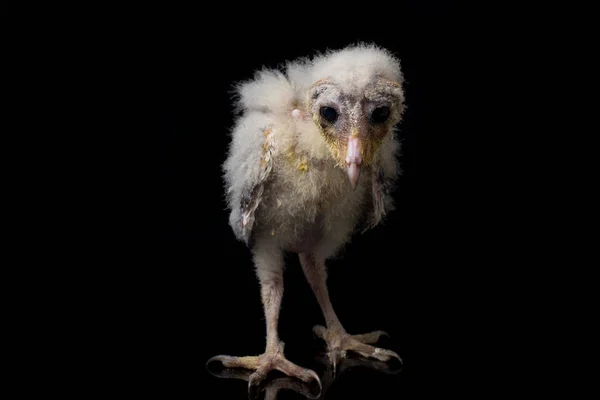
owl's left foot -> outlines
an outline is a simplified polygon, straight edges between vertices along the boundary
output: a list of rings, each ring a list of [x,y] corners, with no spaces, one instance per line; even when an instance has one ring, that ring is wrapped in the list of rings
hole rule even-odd
[[[312,329],[315,335],[327,343],[328,355],[330,361],[333,365],[334,369],[341,359],[346,357],[348,351],[353,352],[367,358],[373,358],[385,362],[395,359],[402,365],[402,360],[399,355],[390,350],[380,348],[369,345],[377,342],[383,336],[389,336],[385,331],[375,331],[370,333],[359,335],[350,335],[341,329],[328,329],[323,326],[317,325]]]

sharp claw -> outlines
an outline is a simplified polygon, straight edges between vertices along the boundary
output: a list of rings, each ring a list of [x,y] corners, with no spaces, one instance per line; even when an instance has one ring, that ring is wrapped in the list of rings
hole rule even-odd
[[[339,349],[335,349],[335,350],[330,351],[329,356],[333,369],[333,375],[336,376],[337,364],[338,366],[339,361],[346,356],[346,351],[340,351]]]
[[[395,352],[391,352],[393,353],[393,357],[394,357],[399,361],[400,365],[399,370],[403,368],[403,361],[401,357],[397,354]]]
[[[337,360],[337,351],[331,351],[329,355],[330,360],[333,370],[333,376],[336,376]]]
[[[373,354],[374,357],[381,360],[381,361],[388,362],[391,357],[395,358],[399,361],[401,366],[403,366],[403,361],[399,355],[393,351],[376,348],[375,352]]]
[[[393,351],[389,350],[388,351],[389,355],[395,358],[399,361],[401,365],[403,365],[403,361],[399,355]]]
[[[258,385],[251,384],[251,381],[253,380],[249,380],[248,391],[248,397],[250,400],[254,400],[257,399],[260,393],[260,391]]]
[[[314,380],[318,383],[319,387],[319,392],[321,392],[322,388],[322,386],[321,381],[319,377],[316,373],[317,372],[311,371],[313,370],[308,370],[309,373]]]
[[[211,362],[215,361],[218,356],[214,356],[210,358],[209,358],[205,365],[206,366],[208,366]]]
[[[205,366],[208,366],[211,362],[216,361],[220,361],[223,365],[223,361],[226,360],[225,356],[217,355],[212,357],[206,362]]]
[[[249,391],[254,387],[258,387],[264,378],[264,375],[257,371],[250,375],[250,376],[248,380],[248,387]]]

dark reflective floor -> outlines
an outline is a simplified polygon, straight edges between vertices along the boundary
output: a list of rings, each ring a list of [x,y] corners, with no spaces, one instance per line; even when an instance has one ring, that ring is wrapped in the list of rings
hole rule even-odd
[[[365,383],[369,382],[379,387],[373,391],[369,389],[366,391],[374,395],[382,386],[387,387],[386,394],[398,394],[403,391],[395,386],[400,382],[398,378],[394,379],[387,378],[383,375],[398,375],[401,371],[401,365],[387,364],[379,361],[360,358],[345,358],[336,367],[335,373],[327,357],[323,354],[316,353],[314,362],[305,364],[317,372],[321,381],[321,387],[313,383],[309,384],[275,373],[270,376],[259,386],[249,388],[249,398],[256,399],[262,398],[271,400],[288,398],[325,399],[347,398],[357,390],[355,383],[359,384],[360,391],[365,389]],[[237,387],[248,381],[250,371],[213,367],[212,363],[207,368],[212,375],[219,378],[237,380],[238,384],[230,384]]]
[[[220,264],[213,264],[197,256],[210,247],[206,244],[178,242],[162,250],[160,257],[147,257],[147,265],[113,272],[120,282],[102,299],[113,306],[109,326],[98,346],[105,346],[111,360],[104,379],[108,386],[126,384],[128,394],[144,396],[199,398],[248,399],[248,372],[241,370],[224,370],[216,366],[206,367],[207,359],[219,354],[241,356],[262,354],[265,344],[265,326],[258,285],[250,259],[243,250],[233,251],[215,245],[213,251],[222,254]],[[387,365],[376,360],[367,360],[351,355],[338,366],[335,378],[324,354],[324,344],[312,334],[312,326],[324,323],[320,310],[295,258],[289,257],[284,278],[285,289],[279,325],[279,336],[285,343],[285,355],[289,360],[318,374],[323,386],[320,399],[371,398],[375,399],[412,398],[419,389],[415,380],[422,346],[426,340],[420,327],[427,317],[420,314],[423,309],[423,296],[419,294],[420,281],[407,251],[394,262],[389,259],[394,249],[387,247],[374,254],[366,251],[379,236],[374,235],[356,244],[346,255],[352,261],[336,260],[331,262],[329,285],[333,304],[348,333],[357,334],[381,329],[389,332],[390,338],[382,337],[376,346],[396,351],[404,361],[403,369],[395,372],[396,364]],[[315,398],[309,388],[274,372],[259,390],[257,398],[276,399],[296,399]],[[389,268],[398,268],[390,275]]]

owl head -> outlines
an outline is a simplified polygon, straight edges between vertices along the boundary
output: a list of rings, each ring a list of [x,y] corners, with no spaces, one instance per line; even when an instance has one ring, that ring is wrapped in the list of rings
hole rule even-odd
[[[342,168],[346,169],[352,186],[356,188],[360,175],[361,168],[371,166],[377,157],[380,146],[386,137],[392,134],[395,125],[400,122],[405,108],[401,74],[399,61],[385,50],[372,46],[356,46],[322,56],[314,61],[312,71],[315,80],[307,92],[307,113],[311,116],[336,163]]]

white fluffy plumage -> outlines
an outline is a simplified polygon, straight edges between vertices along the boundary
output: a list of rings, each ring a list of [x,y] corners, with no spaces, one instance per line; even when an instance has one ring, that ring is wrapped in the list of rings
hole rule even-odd
[[[399,143],[393,132],[405,109],[400,62],[387,51],[372,45],[357,45],[288,63],[282,70],[262,70],[251,80],[237,86],[239,116],[234,125],[228,156],[223,166],[230,224],[237,238],[250,246],[260,285],[267,330],[265,353],[260,356],[236,357],[219,354],[208,361],[221,361],[227,367],[240,367],[256,371],[249,376],[249,388],[264,379],[269,371],[276,369],[305,382],[320,380],[315,372],[296,365],[285,358],[277,327],[283,292],[284,251],[298,253],[304,273],[323,311],[326,327],[314,326],[313,332],[326,342],[333,369],[350,351],[382,361],[401,358],[393,351],[370,346],[385,332],[377,331],[360,335],[349,335],[337,317],[327,291],[325,261],[337,253],[357,230],[376,226],[393,206],[390,190],[399,173],[398,155]]]
[[[348,240],[362,221],[374,227],[393,206],[389,190],[399,173],[397,155],[399,144],[392,127],[400,120],[405,105],[401,85],[403,79],[398,59],[384,49],[371,45],[361,44],[287,63],[281,70],[265,69],[257,72],[254,78],[237,86],[237,108],[240,114],[234,126],[228,157],[224,165],[227,199],[230,212],[230,223],[237,237],[249,244],[266,241],[284,250],[317,252],[325,258],[330,257]],[[357,188],[353,190],[342,163],[338,162],[313,115],[319,113],[311,108],[310,99],[315,83],[326,80],[331,84],[331,90],[323,95],[336,105],[347,99],[365,100],[365,91],[371,91],[371,100],[377,101],[378,92],[374,93],[373,84],[381,79],[396,83],[392,117],[371,165],[362,167]],[[351,104],[345,110],[349,116],[354,111]]]

